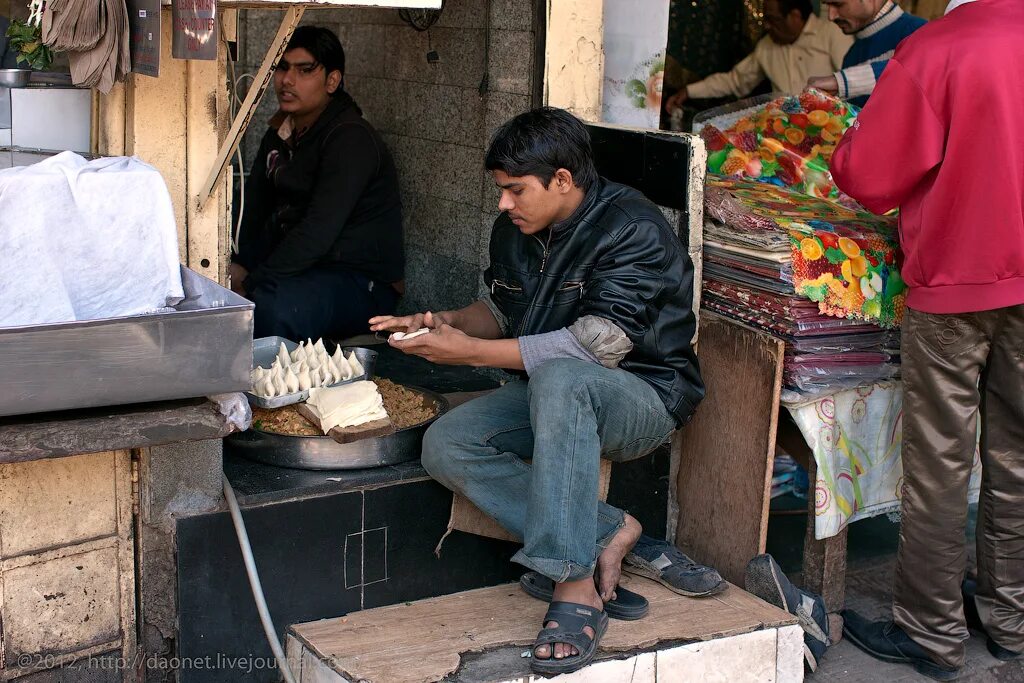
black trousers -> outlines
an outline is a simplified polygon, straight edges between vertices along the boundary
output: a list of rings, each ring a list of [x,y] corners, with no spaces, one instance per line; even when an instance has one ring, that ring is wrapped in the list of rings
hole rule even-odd
[[[394,314],[399,296],[391,284],[377,282],[363,275],[335,267],[315,267],[298,275],[270,280],[259,285],[247,295],[255,304],[254,337],[279,336],[295,341],[310,339],[315,341],[319,338],[336,339],[369,332],[368,318],[377,315]]]

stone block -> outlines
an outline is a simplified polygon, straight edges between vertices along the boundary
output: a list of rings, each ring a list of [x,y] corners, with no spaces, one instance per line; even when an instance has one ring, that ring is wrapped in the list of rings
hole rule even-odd
[[[362,110],[365,118],[381,133],[394,132],[401,132],[403,129],[400,123],[401,108],[401,100],[404,96],[405,85],[401,82],[383,78],[347,76],[345,86]]]
[[[430,196],[476,206],[480,197],[479,170],[483,161],[483,153],[481,149],[400,135],[389,134],[384,136],[398,168],[400,184],[403,195],[410,193]]]
[[[222,440],[207,440],[203,441],[173,443],[143,450],[140,470],[144,478],[145,497],[142,513],[144,521],[164,528],[169,531],[173,529],[173,517],[204,513],[218,508],[222,500]]]
[[[405,238],[407,247],[447,255],[472,264],[477,259],[482,233],[480,228],[478,207],[431,197],[412,194],[403,198],[403,209],[405,225]]]
[[[336,24],[330,27],[335,29],[345,51],[346,75],[382,77],[385,75],[386,58],[391,46],[387,42],[387,26],[372,24]]]
[[[121,636],[118,549],[112,545],[5,570],[2,612],[3,620],[3,639],[9,661],[14,662],[19,654],[62,653],[118,640]]]
[[[484,31],[480,29],[443,28],[435,27],[429,31],[419,32],[405,26],[388,26],[387,31],[388,58],[386,64],[386,72],[389,78],[420,83],[434,83],[477,88],[482,80],[484,69]],[[439,58],[437,63],[428,63],[426,55],[431,50],[437,51]]]
[[[777,644],[776,683],[801,683],[804,679],[804,632],[799,625],[780,627],[777,631]]]
[[[696,680],[705,683],[739,683],[744,682],[773,683],[776,678],[776,629],[767,629],[730,637],[700,642],[657,652],[657,683],[689,683]]]
[[[533,60],[533,32],[524,31],[494,30],[491,35],[490,55],[489,59],[490,69],[490,84],[491,90],[526,95],[531,95]]]
[[[487,102],[484,135],[484,147],[489,143],[491,137],[500,126],[517,115],[531,109],[532,98],[528,95],[505,92],[490,92],[487,98]]]
[[[522,31],[531,31],[533,27],[533,10],[535,3],[530,0],[492,0],[491,9],[491,29]]]
[[[445,310],[466,306],[477,298],[477,287],[479,271],[476,265],[458,259],[417,248],[409,248],[407,252],[406,280],[407,292],[400,305],[403,312],[430,310]]]
[[[396,115],[396,131],[422,138],[480,148],[485,104],[477,89],[450,85],[400,83],[401,92],[397,93],[399,105]]]
[[[102,452],[66,458],[48,459],[0,465],[0,538],[3,542],[0,557],[6,559],[58,546],[64,546],[117,533],[116,453]]]
[[[444,0],[442,13],[436,23],[436,27],[457,28],[485,28],[487,11],[487,0]]]

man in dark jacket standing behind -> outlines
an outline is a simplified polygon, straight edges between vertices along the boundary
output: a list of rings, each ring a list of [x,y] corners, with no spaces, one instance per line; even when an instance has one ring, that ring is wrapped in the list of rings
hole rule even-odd
[[[986,632],[989,652],[1003,660],[1024,654],[1024,129],[1019,123],[1024,104],[1024,4],[1019,0],[981,0],[961,6],[915,32],[900,45],[853,129],[847,133],[831,159],[837,185],[876,213],[900,207],[900,239],[906,262],[902,269],[909,290],[902,332],[902,373],[904,384],[902,522],[896,572],[892,621],[870,622],[854,613],[846,613],[845,631],[851,641],[879,659],[907,663],[937,680],[953,680],[964,663],[968,627]],[[966,501],[980,419],[982,482],[977,528],[977,589],[961,591],[968,559],[965,547]],[[984,131],[998,131],[998,139],[988,140]]]
[[[366,331],[369,316],[393,313],[403,286],[404,259],[401,211],[397,174],[393,160],[376,130],[362,118],[361,111],[343,87],[345,56],[337,35],[322,27],[304,26],[296,29],[274,73],[274,85],[280,108],[263,139],[245,189],[245,204],[237,247],[230,269],[232,288],[255,302],[255,337],[278,335],[295,340],[329,336],[340,337]]]
[[[490,295],[460,310],[371,319],[372,329],[404,332],[430,327],[429,333],[390,344],[435,362],[513,369],[528,380],[511,382],[444,415],[429,428],[423,442],[422,464],[435,479],[464,495],[525,544],[514,559],[546,579],[551,603],[531,661],[535,672],[562,673],[575,670],[591,661],[615,607],[621,618],[639,618],[647,608],[641,599],[625,605],[627,592],[616,588],[623,559],[639,539],[642,527],[631,515],[598,500],[600,458],[621,462],[640,457],[665,442],[676,427],[688,421],[705,392],[691,343],[697,325],[692,307],[694,270],[685,247],[656,206],[633,189],[599,178],[592,158],[589,135],[582,123],[564,110],[545,108],[520,115],[500,128],[491,143],[485,162],[502,194],[490,242],[490,265],[484,275]]]

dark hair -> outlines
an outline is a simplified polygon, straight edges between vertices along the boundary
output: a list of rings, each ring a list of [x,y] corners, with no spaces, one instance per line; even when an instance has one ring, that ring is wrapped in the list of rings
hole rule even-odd
[[[326,75],[338,70],[344,77],[345,71],[345,54],[341,42],[335,33],[329,29],[318,26],[307,25],[298,27],[294,32],[287,45],[286,51],[299,48],[307,50],[315,61],[324,66]],[[343,89],[337,88],[335,94]]]
[[[546,187],[558,169],[564,168],[571,173],[575,185],[586,191],[597,182],[598,176],[592,155],[590,135],[582,122],[565,110],[549,107],[543,107],[519,115],[502,125],[492,137],[485,159],[485,168],[490,171],[500,170],[515,178],[530,175],[537,177]]]
[[[811,0],[778,0],[781,14],[785,17],[789,15],[789,13],[795,9],[799,11],[805,21],[813,12],[813,8]]]

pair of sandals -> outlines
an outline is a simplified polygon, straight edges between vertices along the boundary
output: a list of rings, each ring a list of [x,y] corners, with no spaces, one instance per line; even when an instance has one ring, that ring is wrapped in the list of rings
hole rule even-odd
[[[616,587],[616,598],[604,604],[604,610],[598,610],[588,605],[560,601],[552,602],[554,581],[532,570],[523,575],[520,580],[522,590],[533,597],[550,603],[539,634],[533,645],[533,653],[539,647],[548,645],[552,655],[545,659],[531,657],[531,667],[534,672],[544,674],[562,674],[574,672],[590,663],[596,655],[599,643],[608,627],[609,618],[624,620],[638,620],[649,612],[649,603],[645,597],[621,587]],[[579,654],[559,659],[554,658],[554,648],[557,643],[567,644],[575,648]],[[550,622],[557,622],[557,627],[548,628],[543,626]],[[594,631],[594,637],[589,636],[585,630],[588,626]]]

